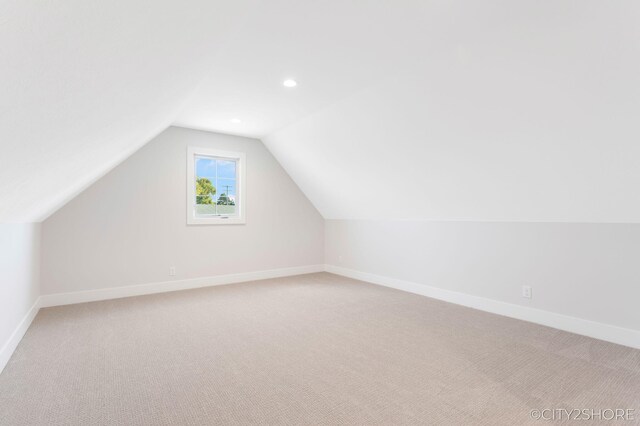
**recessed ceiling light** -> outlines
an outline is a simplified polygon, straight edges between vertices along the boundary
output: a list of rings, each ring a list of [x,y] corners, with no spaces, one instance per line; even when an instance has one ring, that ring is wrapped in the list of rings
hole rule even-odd
[[[235,118],[230,120],[232,122],[230,123],[238,124],[242,123],[242,120],[238,119],[239,118]]]
[[[283,84],[284,86],[290,88],[295,87],[297,86],[297,82],[295,80],[291,79],[288,79],[283,82]]]

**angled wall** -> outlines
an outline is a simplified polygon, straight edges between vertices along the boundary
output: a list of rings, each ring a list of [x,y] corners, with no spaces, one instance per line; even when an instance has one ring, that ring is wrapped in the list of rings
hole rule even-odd
[[[42,294],[84,291],[125,286],[322,264],[324,260],[324,220],[270,153],[259,140],[172,127],[165,131],[45,221],[43,229]],[[245,152],[247,165],[246,188],[246,225],[230,225],[186,226],[186,154],[188,145]],[[176,266],[176,276],[169,276],[169,266]]]

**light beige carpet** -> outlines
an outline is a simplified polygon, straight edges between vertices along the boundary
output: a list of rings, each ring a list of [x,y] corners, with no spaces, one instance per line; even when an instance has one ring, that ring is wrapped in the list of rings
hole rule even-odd
[[[460,424],[509,425],[537,423],[530,418],[531,409],[635,409],[635,419],[640,418],[640,351],[583,337],[325,273],[45,309],[41,310],[0,378],[0,424],[5,425],[93,425],[356,424]]]

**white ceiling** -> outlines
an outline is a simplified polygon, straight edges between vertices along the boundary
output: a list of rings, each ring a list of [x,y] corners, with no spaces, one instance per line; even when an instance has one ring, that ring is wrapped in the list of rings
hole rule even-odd
[[[408,19],[414,25],[419,23],[411,13],[417,9],[425,9],[422,2],[404,2],[404,7],[392,7],[389,2],[349,1],[318,2],[287,0],[271,0],[255,6],[245,22],[244,28],[225,46],[223,66],[212,70],[175,121],[176,125],[261,138],[305,116],[376,83],[382,77],[394,71],[394,57],[401,57],[403,48],[396,43],[412,36],[410,28],[400,24]],[[300,83],[295,89],[285,89],[281,83],[290,77]],[[242,119],[242,124],[231,123],[234,118]]]
[[[124,0],[108,1],[86,0],[61,0],[41,1],[0,1],[0,222],[21,222],[42,220],[96,179],[171,124],[197,84],[215,64],[220,50],[255,2],[250,0],[219,1],[201,0]]]
[[[640,108],[640,4],[632,1],[490,1],[310,2],[278,1],[256,11],[251,26],[228,45],[224,69],[208,78],[176,123],[194,127],[261,137],[325,218],[614,222],[640,222],[640,125],[636,115]],[[301,83],[296,90],[284,90],[279,82],[292,75]],[[231,124],[231,117],[242,118],[242,125]]]
[[[0,132],[3,155],[0,159],[0,219],[30,220],[42,218],[172,122],[177,125],[261,138],[326,218],[391,218],[395,219],[640,222],[640,201],[636,189],[640,181],[640,131],[636,114],[640,106],[640,4],[634,1],[407,1],[349,1],[321,2],[286,0],[231,2],[144,2],[137,0],[119,3],[55,2],[51,9],[18,3],[10,7],[8,24],[0,26],[0,55],[10,60],[0,62]],[[289,90],[280,85],[285,78],[296,78],[300,86]]]

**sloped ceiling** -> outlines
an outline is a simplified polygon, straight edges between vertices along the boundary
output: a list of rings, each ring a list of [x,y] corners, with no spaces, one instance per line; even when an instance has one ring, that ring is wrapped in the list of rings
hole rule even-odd
[[[307,2],[277,1],[255,14],[261,18],[231,44],[224,80],[208,79],[177,121],[186,126],[260,136],[325,218],[595,222],[640,222],[640,120],[640,4],[632,1],[565,1],[545,2],[533,1],[487,1]],[[300,82],[294,91],[283,89],[278,83],[290,75]],[[244,123],[235,126],[228,120],[238,116]]]
[[[639,222],[640,130],[636,115],[640,101],[640,5],[634,1],[408,1],[330,1],[271,0],[267,2],[147,2],[136,0],[125,2],[18,2],[0,5],[1,90],[0,105],[0,221],[41,219],[169,124],[261,138],[325,218],[606,222]],[[281,81],[293,77],[300,83],[295,89],[282,88]]]
[[[12,0],[0,2],[0,222],[21,222],[41,220],[169,125],[207,72],[216,67],[218,56],[227,38],[242,27],[246,14],[258,2],[247,0],[222,1],[202,0],[127,0],[105,1],[83,0]]]

